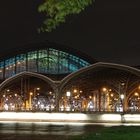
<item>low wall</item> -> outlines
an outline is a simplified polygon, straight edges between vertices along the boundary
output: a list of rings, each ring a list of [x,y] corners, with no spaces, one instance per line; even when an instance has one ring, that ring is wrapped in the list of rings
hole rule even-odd
[[[40,113],[22,112],[0,112],[0,121],[21,121],[45,122],[79,122],[102,123],[140,123],[140,114],[123,114],[99,113],[92,114],[84,113]]]

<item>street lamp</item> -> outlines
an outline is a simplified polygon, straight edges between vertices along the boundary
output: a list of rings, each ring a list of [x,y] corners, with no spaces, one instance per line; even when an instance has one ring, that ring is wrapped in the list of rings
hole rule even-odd
[[[40,87],[34,88],[34,89],[33,93],[34,91],[34,96],[36,96],[36,91],[39,91],[40,89]]]
[[[7,92],[10,92],[9,88],[8,90],[7,88]]]
[[[39,86],[37,89],[36,87],[36,90],[40,90]]]
[[[112,93],[109,95],[112,97],[115,95]]]
[[[124,94],[121,94],[120,97],[121,101],[121,105],[119,111],[122,112],[124,111]]]
[[[104,91],[102,92],[106,92],[107,90],[108,89],[104,87],[102,90]]]

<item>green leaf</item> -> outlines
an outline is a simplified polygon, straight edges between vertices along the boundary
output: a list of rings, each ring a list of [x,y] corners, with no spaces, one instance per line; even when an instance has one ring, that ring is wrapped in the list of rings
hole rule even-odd
[[[78,14],[82,11],[85,10],[86,7],[90,5],[94,2],[96,1],[94,0],[44,0],[44,3],[43,3],[39,6],[38,11],[42,13],[42,12],[45,13],[46,16],[42,26],[39,30],[39,32],[50,32],[58,26],[59,26],[60,23],[64,23],[67,16],[74,14]]]

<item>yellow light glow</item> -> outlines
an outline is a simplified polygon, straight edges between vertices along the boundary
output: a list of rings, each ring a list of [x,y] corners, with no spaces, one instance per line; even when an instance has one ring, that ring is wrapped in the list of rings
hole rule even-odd
[[[101,120],[108,121],[115,121],[113,122],[117,121],[121,121],[121,115],[119,114],[105,114],[101,115]]]
[[[120,97],[122,99],[124,99],[124,94],[121,94]]]
[[[113,89],[109,89],[110,93],[112,90]]]
[[[92,99],[92,96],[89,96],[90,99]]]
[[[139,93],[135,92],[134,94],[135,96],[139,96]]]
[[[76,99],[77,99],[77,96],[73,97]]]
[[[77,93],[77,89],[74,89],[74,93]]]
[[[130,122],[128,121],[133,122],[138,122],[136,121],[140,122],[140,114],[134,114],[136,115],[130,114],[126,114],[124,115],[125,121],[126,121]]]
[[[58,120],[61,121],[66,120],[64,121],[68,120],[66,121],[72,120],[70,121],[77,120],[87,120],[87,116],[86,114],[76,113],[72,114],[74,113],[24,113],[8,112],[1,112],[0,115],[0,119],[5,119],[9,120],[7,119],[12,120],[12,119],[15,120],[30,120],[34,121],[33,120],[37,121],[44,120],[54,121]]]
[[[9,88],[8,90],[7,88],[7,92],[10,92]]]
[[[121,83],[122,86],[126,85],[124,84],[126,83]]]
[[[39,86],[38,88],[35,89],[40,90]]]
[[[30,92],[31,97],[33,94],[33,92]]]
[[[102,90],[104,91],[102,92],[106,92],[107,90],[108,89],[104,87]]]
[[[115,95],[112,93],[109,95],[112,97]]]
[[[127,114],[123,115],[123,116],[120,114],[92,114],[74,113],[38,113],[20,112],[0,112],[0,120],[14,121],[20,121],[37,122],[41,122],[39,121],[46,122],[55,122],[56,124],[56,121],[64,123],[72,121],[72,122],[79,121],[78,123],[82,121],[88,122],[86,121],[103,122],[107,122],[107,125],[110,122],[112,126],[112,122],[122,122],[122,117],[125,121],[127,123],[140,122],[140,114]]]

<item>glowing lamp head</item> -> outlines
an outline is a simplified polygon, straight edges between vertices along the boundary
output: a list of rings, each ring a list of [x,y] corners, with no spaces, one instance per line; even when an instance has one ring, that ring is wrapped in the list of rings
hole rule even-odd
[[[124,99],[124,94],[121,94],[120,97],[122,99]]]
[[[67,91],[66,94],[67,97],[70,97],[71,96],[71,92],[69,91]]]
[[[126,83],[121,83],[122,86],[126,85],[124,84]]]
[[[135,92],[134,94],[135,96],[139,96],[139,93]]]
[[[114,96],[112,92],[110,96],[113,97]]]
[[[9,88],[8,90],[7,88],[7,92],[10,92]]]
[[[74,93],[77,93],[77,89],[74,89]]]
[[[37,89],[36,87],[36,90],[40,90],[39,86]]]
[[[92,96],[89,96],[90,99],[92,99]]]
[[[108,89],[104,87],[102,90],[104,91],[102,92],[106,92],[107,90]]]
[[[4,94],[3,97],[6,97]]]

